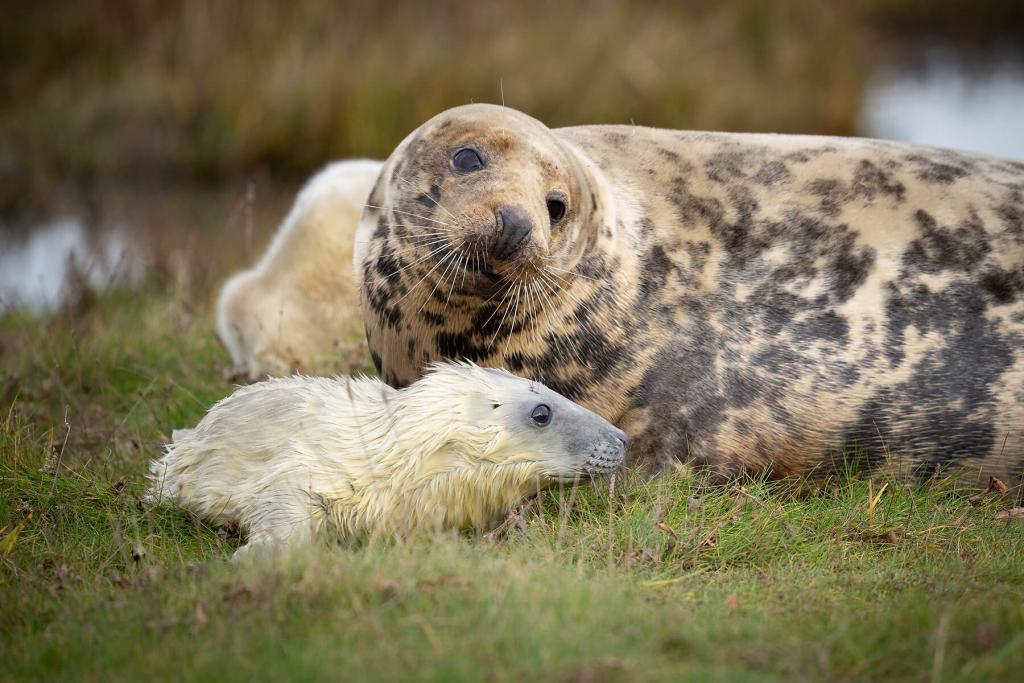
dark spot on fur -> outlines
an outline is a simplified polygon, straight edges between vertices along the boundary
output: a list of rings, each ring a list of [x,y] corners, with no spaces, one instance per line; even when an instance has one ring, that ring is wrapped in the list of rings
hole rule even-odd
[[[672,263],[661,244],[655,244],[641,259],[639,291],[638,297],[641,304],[647,301],[656,293],[665,287],[669,270],[673,267]]]
[[[866,280],[876,260],[876,252],[872,247],[864,245],[857,245],[854,234],[850,233],[840,239],[839,244],[831,250],[832,254],[828,268],[833,292],[837,302],[844,302],[851,298],[857,290]]]
[[[890,175],[868,160],[862,160],[855,171],[851,188],[852,196],[873,200],[879,196],[889,196],[898,201],[903,201],[905,194],[905,187],[901,182],[892,180]]]
[[[932,158],[940,153],[937,149],[932,155],[914,154],[906,156],[906,160],[915,166],[915,177],[927,183],[942,184],[950,184],[956,180],[969,174],[968,165],[963,162],[944,163]]]
[[[667,345],[657,353],[633,398],[632,406],[647,408],[651,418],[650,426],[634,441],[634,452],[655,454],[666,466],[670,460],[690,460],[698,465],[711,465],[717,457],[715,438],[724,419],[727,400],[720,387],[715,370],[718,346],[713,332],[701,322],[695,320],[687,335],[691,339],[702,339],[702,344],[692,347],[675,344]]]
[[[981,277],[981,285],[999,306],[1015,302],[1024,290],[1024,264],[1013,270],[1005,270],[996,266],[989,268]]]
[[[444,316],[424,309],[420,314],[421,318],[430,325],[438,327],[445,325],[447,321]]]
[[[784,163],[780,161],[770,161],[762,164],[752,178],[753,181],[766,187],[773,187],[791,181],[792,175]]]
[[[910,243],[903,255],[904,273],[920,272],[934,274],[944,270],[952,270],[969,272],[977,266],[991,250],[986,232],[976,214],[972,214],[955,228],[940,227],[931,215],[922,209],[915,212],[914,218],[921,236]]]
[[[455,333],[448,331],[439,331],[435,337],[435,345],[441,357],[454,360],[480,361],[490,356],[491,352],[485,345],[475,343],[471,335],[464,333]]]
[[[819,197],[819,204],[821,212],[827,217],[836,217],[840,214],[842,206],[846,201],[848,195],[845,186],[837,179],[818,179],[808,183],[806,190],[811,194]]]

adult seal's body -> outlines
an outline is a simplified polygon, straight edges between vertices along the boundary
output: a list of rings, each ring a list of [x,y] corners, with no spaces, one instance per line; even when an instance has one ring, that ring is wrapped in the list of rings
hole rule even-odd
[[[466,358],[538,379],[616,423],[634,438],[633,458],[657,466],[687,459],[722,476],[767,468],[776,473],[824,472],[850,456],[871,467],[893,454],[927,472],[969,462],[1018,482],[1024,459],[1024,165],[974,155],[875,140],[688,132],[617,126],[587,126],[552,130],[518,111],[489,105],[472,105],[443,112],[409,135],[386,163],[358,229],[369,242],[362,264],[361,302],[371,352],[384,378],[397,387],[416,380],[426,364],[440,358]]]

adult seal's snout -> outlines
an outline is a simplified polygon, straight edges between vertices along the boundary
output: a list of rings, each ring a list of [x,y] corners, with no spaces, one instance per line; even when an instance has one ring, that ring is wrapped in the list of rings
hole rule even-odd
[[[497,222],[497,231],[494,242],[493,251],[494,256],[501,260],[507,260],[520,250],[529,238],[533,228],[530,216],[522,207],[515,206],[501,208],[496,212]]]

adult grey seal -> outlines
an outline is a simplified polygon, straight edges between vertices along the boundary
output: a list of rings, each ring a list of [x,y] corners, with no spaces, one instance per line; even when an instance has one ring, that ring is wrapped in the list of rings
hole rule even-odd
[[[368,239],[362,266],[361,302],[371,353],[384,379],[395,386],[409,384],[437,358],[465,358],[537,379],[616,423],[635,439],[631,459],[657,467],[684,460],[710,468],[719,478],[768,469],[777,474],[829,471],[850,457],[871,468],[895,455],[924,474],[967,463],[1017,483],[1024,469],[1024,164],[976,155],[877,140],[675,131],[628,126],[586,126],[555,129],[506,106],[470,105],[442,112],[409,135],[389,157],[357,229]]]

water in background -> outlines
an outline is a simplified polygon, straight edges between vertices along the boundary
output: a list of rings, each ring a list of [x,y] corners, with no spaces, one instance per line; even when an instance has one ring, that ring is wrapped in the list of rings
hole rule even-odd
[[[265,187],[255,195],[251,188],[199,192],[192,188],[163,188],[159,194],[126,192],[115,201],[98,199],[98,217],[89,220],[73,215],[16,231],[0,225],[0,311],[16,306],[38,311],[53,310],[85,284],[97,289],[134,284],[155,269],[168,267],[168,262],[181,272],[194,272],[197,266],[211,273],[214,287],[227,269],[252,263],[294,196],[294,187]],[[981,61],[963,59],[955,51],[931,46],[909,60],[883,67],[872,80],[861,103],[859,121],[863,135],[973,151],[1024,160],[1024,57],[1019,53],[1007,53]]]
[[[140,258],[129,252],[127,231],[122,226],[100,233],[89,231],[79,217],[66,217],[37,226],[30,232],[20,236],[0,233],[0,309],[18,306],[36,310],[48,310],[57,307],[66,297],[68,292],[84,284],[100,290],[115,284],[128,286],[137,282],[142,273]]]
[[[877,73],[864,96],[859,120],[863,135],[928,145],[974,151],[1015,160],[1024,160],[1024,55],[1008,51],[982,61],[968,60],[951,48],[933,46],[926,49],[914,60],[887,66]]]

